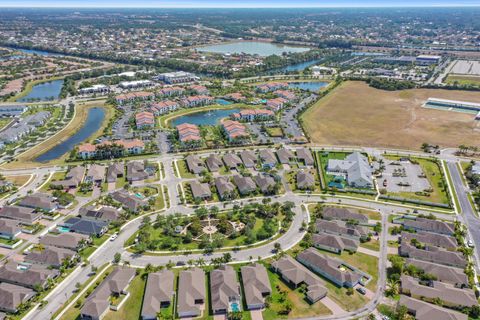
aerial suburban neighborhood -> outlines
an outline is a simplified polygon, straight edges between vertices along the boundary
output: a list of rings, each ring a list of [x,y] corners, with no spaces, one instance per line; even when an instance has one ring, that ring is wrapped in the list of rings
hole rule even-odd
[[[396,320],[480,320],[480,31],[478,2],[463,8],[450,1],[405,3],[399,1],[324,5],[317,1],[285,5],[268,0],[225,3],[178,0],[160,5],[103,1],[93,5],[73,0],[63,3],[20,0],[13,5],[0,3],[0,320],[168,320],[179,319],[220,320],[337,319]]]

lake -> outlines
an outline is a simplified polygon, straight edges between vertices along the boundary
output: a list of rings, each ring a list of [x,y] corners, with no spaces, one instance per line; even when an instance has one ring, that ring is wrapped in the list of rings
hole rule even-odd
[[[278,69],[280,71],[288,72],[297,71],[302,71],[311,66],[316,64],[320,62],[322,60],[318,59],[320,60],[313,60],[300,63],[294,64]]]
[[[104,108],[98,107],[94,107],[89,109],[86,121],[83,125],[75,134],[71,136],[66,140],[44,153],[35,159],[35,161],[40,162],[45,162],[60,158],[63,155],[73,150],[76,145],[84,141],[90,137],[94,133],[99,130],[105,117],[105,112]]]
[[[311,48],[303,47],[291,46],[266,42],[250,41],[237,41],[239,42],[234,42],[214,45],[199,47],[196,49],[201,52],[206,52],[226,54],[237,54],[244,53],[252,55],[266,56],[273,55],[281,55],[284,53],[293,53],[309,51]]]
[[[291,82],[288,84],[289,88],[298,88],[304,90],[312,91],[313,92],[317,92],[321,89],[327,86],[328,86],[329,82]]]
[[[42,101],[54,100],[58,98],[63,84],[64,80],[60,79],[61,80],[55,80],[48,82],[44,82],[34,85],[31,91],[25,96],[16,100],[18,102]]]
[[[221,119],[228,117],[233,113],[239,112],[241,109],[218,109],[207,111],[203,111],[189,114],[181,116],[170,121],[171,125],[174,127],[183,123],[188,123],[198,125],[217,125]]]

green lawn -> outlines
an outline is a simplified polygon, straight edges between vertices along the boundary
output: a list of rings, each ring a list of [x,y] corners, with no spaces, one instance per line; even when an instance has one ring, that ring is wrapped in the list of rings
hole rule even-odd
[[[124,177],[121,177],[117,178],[115,185],[115,188],[118,189],[122,188],[129,182],[126,179],[125,175]]]
[[[369,241],[365,243],[361,243],[360,246],[365,248],[368,249],[375,251],[380,251],[380,242],[377,240],[372,239],[372,240]]]
[[[480,77],[472,76],[465,76],[449,75],[446,80],[445,82],[448,84],[455,85],[467,85],[480,86]]]
[[[195,178],[195,175],[188,170],[187,165],[185,160],[178,160],[177,163],[178,168],[180,177],[182,178],[186,178],[190,179],[191,178]]]
[[[304,293],[300,292],[300,288],[295,289],[288,286],[283,281],[279,275],[267,268],[267,272],[269,277],[272,289],[271,301],[270,306],[263,311],[263,320],[287,319],[292,318],[312,317],[331,314],[331,311],[319,301],[313,304],[311,304],[307,301]],[[287,315],[278,314],[280,310],[282,310],[284,302],[281,292],[286,292],[286,299],[292,303],[292,311]]]
[[[321,253],[332,256],[336,257],[353,266],[372,276],[371,281],[367,284],[367,288],[373,291],[376,289],[376,285],[378,280],[378,259],[370,255],[358,252],[351,254],[345,251],[340,254],[341,255],[322,250],[319,250]]]
[[[140,319],[141,310],[146,281],[141,275],[137,275],[132,281],[130,285],[126,290],[131,294],[127,300],[118,311],[109,311],[104,318],[106,320],[135,320]]]
[[[13,120],[10,118],[1,118],[0,121],[0,129],[2,129]]]
[[[271,137],[283,137],[284,135],[283,131],[281,127],[267,127],[266,129],[266,133]]]
[[[55,172],[50,178],[42,187],[40,190],[44,192],[48,191],[49,190],[49,186],[52,181],[56,181],[64,179],[65,177],[66,172],[62,171],[63,172]]]

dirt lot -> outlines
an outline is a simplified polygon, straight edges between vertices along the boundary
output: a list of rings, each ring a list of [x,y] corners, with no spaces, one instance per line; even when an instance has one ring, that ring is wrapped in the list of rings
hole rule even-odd
[[[456,147],[461,144],[480,146],[480,122],[474,120],[474,115],[456,112],[430,109],[420,107],[428,97],[432,97],[455,100],[460,100],[480,103],[480,92],[458,91],[430,89],[417,89],[392,92],[371,88],[363,82],[347,82],[338,87],[331,93],[302,115],[305,128],[313,143],[328,145],[393,147],[397,148],[418,150],[423,142],[440,145],[442,147]]]

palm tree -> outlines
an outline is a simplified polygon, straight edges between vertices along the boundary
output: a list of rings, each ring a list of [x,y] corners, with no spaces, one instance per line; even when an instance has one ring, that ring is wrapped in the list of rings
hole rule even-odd
[[[400,290],[400,283],[398,280],[392,279],[388,279],[387,282],[387,289],[385,292],[387,296],[394,296],[399,294]]]

